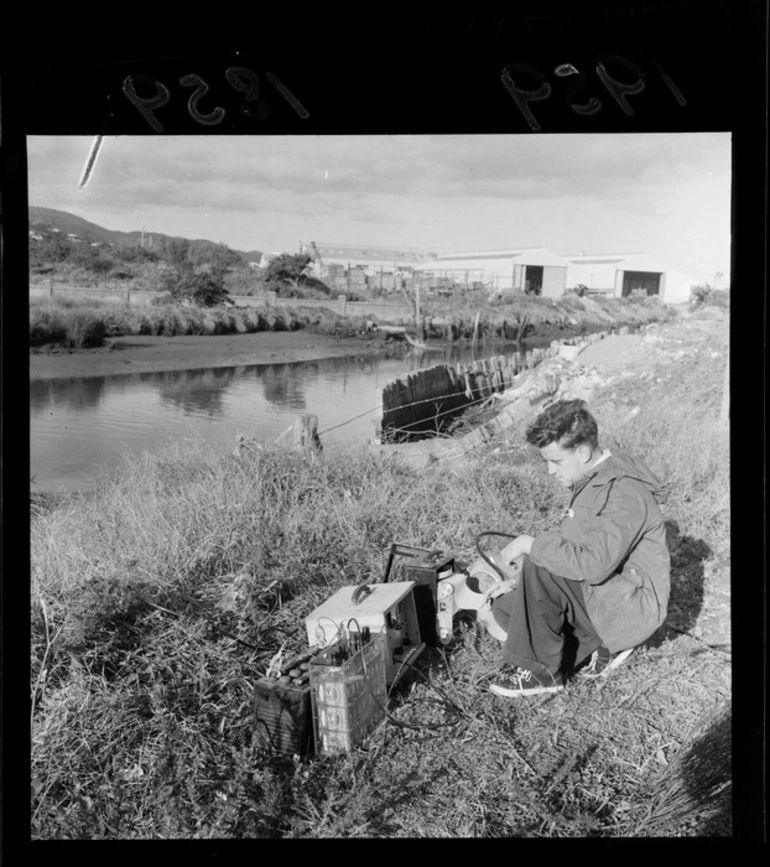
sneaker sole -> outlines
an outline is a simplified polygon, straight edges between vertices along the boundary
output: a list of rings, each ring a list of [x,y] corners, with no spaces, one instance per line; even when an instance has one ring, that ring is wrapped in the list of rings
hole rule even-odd
[[[490,691],[500,696],[515,698],[532,695],[538,695],[562,692],[564,689],[564,685],[543,686],[535,687],[522,690],[507,689],[496,685],[489,686]]]

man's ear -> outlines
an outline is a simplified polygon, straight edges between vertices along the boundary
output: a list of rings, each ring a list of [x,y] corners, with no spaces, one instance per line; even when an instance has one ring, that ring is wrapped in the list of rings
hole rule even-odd
[[[592,451],[587,444],[581,444],[578,448],[578,452],[581,460],[586,463],[591,459]]]

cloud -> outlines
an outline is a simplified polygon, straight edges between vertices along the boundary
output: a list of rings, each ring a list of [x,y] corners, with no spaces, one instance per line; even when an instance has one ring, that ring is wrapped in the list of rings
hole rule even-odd
[[[90,185],[93,202],[141,202],[146,205],[175,202],[181,206],[221,206],[232,200],[235,209],[247,209],[251,200],[273,193],[288,197],[304,196],[323,208],[327,195],[337,196],[341,204],[361,202],[372,194],[431,196],[440,199],[465,197],[529,199],[553,199],[566,196],[619,200],[652,194],[659,186],[698,169],[698,163],[725,157],[725,140],[696,135],[588,136],[490,136],[172,137],[119,137],[106,140]],[[30,176],[38,186],[66,174],[74,186],[88,154],[90,140],[37,139],[31,149]]]
[[[126,136],[106,138],[87,189],[76,188],[92,144],[91,137],[33,137],[28,140],[30,203],[66,209],[111,228],[135,229],[145,224],[149,230],[200,238],[210,234],[240,249],[292,246],[295,238],[359,242],[404,244],[443,250],[538,244],[560,249],[650,248],[690,249],[696,259],[706,247],[721,259],[729,259],[730,138],[727,134],[579,135],[261,136]]]

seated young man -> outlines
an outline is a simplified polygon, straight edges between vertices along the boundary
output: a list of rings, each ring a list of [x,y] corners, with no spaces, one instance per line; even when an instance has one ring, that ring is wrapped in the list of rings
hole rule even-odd
[[[526,431],[527,442],[539,449],[550,473],[570,492],[569,508],[558,530],[517,537],[502,550],[505,563],[523,556],[519,586],[492,601],[491,615],[504,632],[503,655],[504,667],[489,689],[502,696],[515,697],[560,691],[573,670],[591,658],[584,671],[596,674],[615,666],[660,627],[666,617],[670,586],[670,563],[664,523],[658,504],[665,500],[665,488],[644,463],[625,453],[600,450],[597,423],[581,399],[556,402],[543,411]]]

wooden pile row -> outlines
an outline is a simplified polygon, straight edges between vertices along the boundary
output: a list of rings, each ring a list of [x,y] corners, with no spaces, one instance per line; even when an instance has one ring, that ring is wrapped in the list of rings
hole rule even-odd
[[[467,364],[439,365],[413,373],[387,384],[382,391],[383,414],[381,427],[384,440],[403,441],[417,435],[441,432],[455,418],[467,408],[511,387],[516,375],[537,365],[545,358],[554,354],[553,346],[528,352],[477,360]]]

